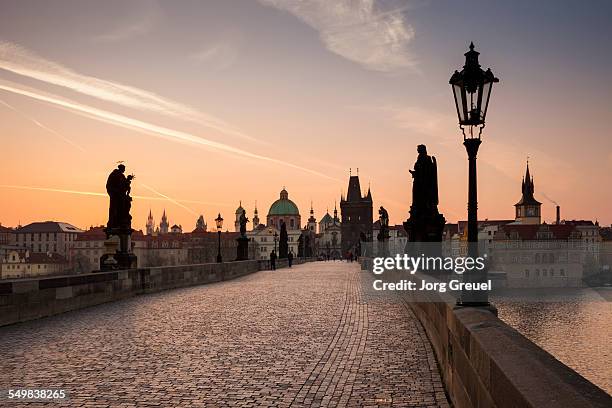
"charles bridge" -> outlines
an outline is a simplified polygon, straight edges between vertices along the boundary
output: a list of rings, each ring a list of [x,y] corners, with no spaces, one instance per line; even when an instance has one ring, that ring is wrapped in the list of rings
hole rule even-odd
[[[288,407],[292,406],[513,407],[610,407],[610,397],[495,317],[490,311],[473,308],[455,308],[444,300],[416,303],[397,295],[372,290],[372,274],[355,263],[337,262],[311,262],[269,271],[265,262],[245,261],[214,264],[109,272],[77,276],[8,281],[0,285],[0,317],[0,387],[4,392],[10,388],[49,388],[66,390],[68,400],[33,404],[76,406],[201,406]],[[2,406],[27,405],[27,401],[10,402],[4,399]]]

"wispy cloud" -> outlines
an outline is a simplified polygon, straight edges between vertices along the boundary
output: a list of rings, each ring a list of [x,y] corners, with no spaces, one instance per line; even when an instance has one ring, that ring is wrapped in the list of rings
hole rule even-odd
[[[180,207],[186,210],[192,214],[197,216],[197,213],[187,206],[172,198],[162,193],[147,185],[143,183],[140,183],[141,186],[150,191]]]
[[[185,132],[160,126],[147,122],[93,107],[80,103],[61,98],[55,95],[43,94],[35,90],[31,90],[8,83],[0,82],[0,89],[5,91],[24,96],[60,107],[93,119],[152,135],[176,142],[188,143],[196,146],[232,154],[261,161],[267,162],[299,170],[325,178],[338,181],[338,180],[326,174],[288,162],[244,150],[222,143],[214,141]]]
[[[79,93],[130,108],[157,113],[172,117],[197,123],[226,134],[249,139],[254,139],[245,134],[235,127],[216,117],[200,112],[193,108],[142,89],[78,73],[60,64],[43,58],[14,43],[0,41],[0,68],[23,76],[66,88]]]
[[[82,152],[86,152],[84,148],[55,130],[48,127],[32,117],[24,113],[13,106],[2,100],[0,100],[0,104],[1,104],[10,109],[27,120],[33,123],[37,126],[58,137],[65,142],[71,145],[76,148]]]
[[[295,0],[259,0],[262,4],[274,7],[291,13],[313,28],[318,31],[321,40],[330,51],[371,70],[387,72],[414,66],[415,60],[410,51],[408,46],[415,36],[415,30],[404,19],[404,14],[406,7],[394,9],[386,9],[380,0],[313,0],[309,1]]]
[[[34,191],[57,193],[80,195],[99,197],[108,197],[107,193],[78,190],[57,188],[37,186],[17,185],[0,184],[0,188]],[[179,203],[187,203],[207,205],[211,205],[232,206],[233,204],[192,200],[180,199],[172,199],[160,193],[155,192],[159,196],[154,196],[132,195],[133,198],[146,200],[161,201],[169,201],[181,206],[183,205]]]
[[[454,129],[457,127],[455,118],[451,114],[446,115],[438,112],[425,109],[414,106],[396,107],[388,106],[381,109],[388,113],[391,119],[399,128],[406,129],[425,135],[444,137],[443,135],[447,134],[449,129]]]
[[[161,10],[158,4],[153,1],[145,1],[143,4],[137,5],[137,15],[129,16],[129,21],[121,22],[117,26],[104,33],[95,36],[93,40],[97,42],[116,42],[144,35],[150,32],[150,31],[161,18]]]
[[[225,43],[218,43],[207,47],[191,55],[191,59],[199,63],[206,64],[207,67],[220,71],[229,68],[236,60],[238,56],[237,50],[229,44]]]

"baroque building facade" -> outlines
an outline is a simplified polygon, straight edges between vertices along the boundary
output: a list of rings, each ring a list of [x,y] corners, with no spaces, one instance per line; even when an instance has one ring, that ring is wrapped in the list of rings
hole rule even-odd
[[[317,235],[317,254],[319,258],[334,260],[338,259],[342,259],[342,249],[341,245],[342,241],[342,231],[341,222],[338,216],[338,211],[335,205],[332,218],[328,210],[319,222],[319,231]]]
[[[290,199],[287,191],[284,187],[280,193],[279,198],[270,207],[266,219],[266,224],[253,225],[253,229],[246,234],[254,245],[256,253],[255,258],[262,260],[269,259],[271,253],[274,249],[278,256],[278,252],[281,224],[285,223],[287,231],[289,251],[296,257],[299,249],[299,239],[302,233],[301,226],[301,217],[297,205]],[[254,215],[253,219],[259,220],[258,215]]]

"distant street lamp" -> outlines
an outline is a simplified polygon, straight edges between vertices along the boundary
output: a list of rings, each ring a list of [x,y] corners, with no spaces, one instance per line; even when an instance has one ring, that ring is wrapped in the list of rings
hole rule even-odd
[[[468,256],[472,258],[478,257],[477,187],[476,158],[481,141],[481,136],[484,126],[493,83],[498,83],[499,79],[495,77],[490,68],[485,71],[481,68],[478,60],[479,52],[475,51],[472,42],[469,47],[469,51],[465,53],[466,61],[463,70],[454,72],[449,82],[452,86],[453,93],[460,126],[464,137],[464,145],[468,154],[469,168],[468,207],[468,222],[467,226],[468,246]],[[458,303],[463,306],[485,306],[489,304],[487,291],[464,291]],[[487,275],[486,267],[482,273],[474,273],[466,277],[469,281],[478,282],[486,282]]]
[[[222,262],[221,249],[221,231],[223,224],[223,219],[219,213],[217,218],[215,220],[216,226],[218,233],[218,249],[217,262],[220,263]]]

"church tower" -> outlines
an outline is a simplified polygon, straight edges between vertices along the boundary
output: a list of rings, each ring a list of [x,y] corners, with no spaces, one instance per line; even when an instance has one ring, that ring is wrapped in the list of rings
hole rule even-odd
[[[196,230],[203,232],[207,231],[207,225],[204,219],[203,215],[200,215],[196,222]]]
[[[534,185],[533,178],[530,174],[528,161],[527,163],[526,172],[522,182],[522,196],[519,202],[515,206],[516,216],[515,222],[522,224],[541,224],[541,203],[534,198]]]
[[[314,213],[312,205],[312,200],[311,202],[310,216],[308,219],[307,225],[307,229],[314,233],[316,233],[316,220],[314,216]]]
[[[255,230],[258,226],[260,222],[260,220],[258,216],[257,203],[255,202],[254,214],[253,217],[252,222],[253,230]]]
[[[335,202],[334,205],[334,210],[333,215],[334,213],[333,219],[334,223],[340,224],[340,221],[338,217],[337,202]]]
[[[150,211],[150,212],[147,219],[146,226],[146,234],[149,235],[153,235],[154,233],[155,228],[154,221],[151,210]]]
[[[371,242],[373,233],[373,201],[371,192],[369,188],[366,195],[362,197],[359,176],[350,175],[348,189],[346,197],[341,197],[340,207],[341,211],[341,246],[343,255],[350,251],[357,256],[361,256],[361,241]]]
[[[159,233],[162,234],[167,234],[169,230],[169,223],[166,214],[165,209],[164,209],[160,224],[159,229]]]

